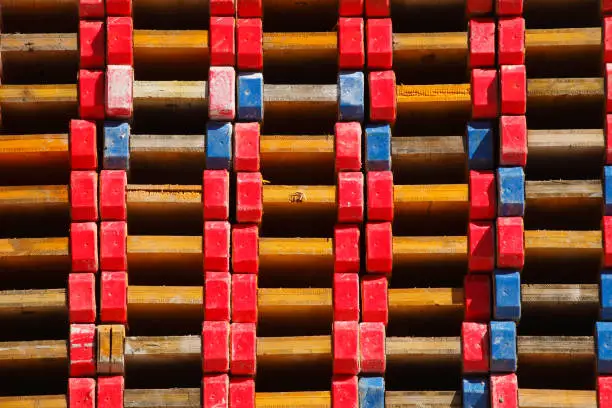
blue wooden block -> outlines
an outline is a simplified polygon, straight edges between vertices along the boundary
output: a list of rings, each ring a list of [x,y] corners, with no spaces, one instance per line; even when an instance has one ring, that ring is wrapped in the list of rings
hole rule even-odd
[[[498,200],[498,216],[506,217],[517,216],[521,217],[524,216],[525,200],[525,175],[522,167],[500,167],[497,172]]]
[[[495,270],[493,279],[494,293],[494,318],[497,320],[512,320],[516,321],[520,319],[521,313],[521,286],[520,272],[513,270]]]
[[[601,270],[600,295],[600,302],[601,306],[600,315],[602,320],[607,321],[612,321],[612,268],[607,270]]]
[[[505,321],[490,321],[490,340],[491,344],[490,355],[490,371],[496,373],[504,373],[515,372],[517,368],[517,344],[516,340],[517,334],[515,322]]]
[[[229,170],[231,166],[232,148],[231,142],[233,125],[229,122],[222,122],[210,121],[207,123],[206,144],[206,168],[210,170],[228,169]]]
[[[605,215],[612,215],[612,166],[604,166],[603,177],[603,182],[604,204],[604,209]]]
[[[612,374],[612,322],[606,322],[598,321],[596,324],[596,335],[597,357],[597,370],[599,374]]]
[[[246,121],[259,122],[263,122],[263,74],[259,72],[255,73],[250,72],[246,73],[238,73],[238,82],[237,111],[238,119]]]
[[[388,124],[382,125],[371,124],[366,126],[365,131],[366,137],[365,141],[366,147],[366,171],[387,171],[391,170],[391,129]]]
[[[385,408],[385,382],[383,377],[361,377],[359,380],[359,408]]]
[[[364,76],[363,72],[355,71],[345,71],[338,74],[338,120],[343,121],[363,121],[364,117],[364,103],[365,97]]]
[[[489,382],[486,378],[474,377],[463,378],[462,383],[462,408],[487,408],[490,406],[489,387]]]
[[[111,170],[129,170],[130,139],[130,125],[126,122],[120,122],[110,121],[104,123],[104,140],[103,163],[103,168]]]
[[[493,141],[494,137],[493,124],[487,121],[476,121],[468,123],[467,128],[468,165],[470,169],[477,170],[489,170],[494,169],[494,145]]]

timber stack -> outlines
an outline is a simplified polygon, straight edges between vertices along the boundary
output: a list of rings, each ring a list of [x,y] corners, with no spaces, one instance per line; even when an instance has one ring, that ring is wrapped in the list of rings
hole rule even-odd
[[[612,0],[0,0],[0,408],[79,408],[612,408]]]

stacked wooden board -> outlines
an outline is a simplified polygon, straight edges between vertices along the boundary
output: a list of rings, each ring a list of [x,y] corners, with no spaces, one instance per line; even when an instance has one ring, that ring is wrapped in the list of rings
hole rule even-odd
[[[605,0],[319,0],[315,1],[233,0],[0,0],[0,407],[160,407],[303,408],[462,407],[487,408],[612,407],[612,198],[611,97],[608,78],[612,73],[612,1]]]

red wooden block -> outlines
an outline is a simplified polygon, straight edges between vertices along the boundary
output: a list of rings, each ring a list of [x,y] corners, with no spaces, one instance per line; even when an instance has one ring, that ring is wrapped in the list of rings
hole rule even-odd
[[[612,376],[597,376],[597,393],[598,407],[603,408],[612,408]]]
[[[393,41],[392,24],[390,18],[382,19],[368,19],[366,23],[367,41],[367,65],[369,69],[392,69],[393,63]]]
[[[244,172],[237,173],[236,192],[236,220],[240,223],[260,223],[263,215],[263,181],[261,173],[257,172],[248,173]]]
[[[101,120],[105,118],[105,80],[104,71],[93,71],[80,69],[78,79],[79,101],[79,115],[82,119],[95,120]]]
[[[337,176],[337,204],[338,208],[337,213],[337,221],[340,223],[359,223],[363,221],[364,205],[364,180],[363,173],[359,172],[340,172]]]
[[[98,230],[96,222],[88,222],[84,223],[71,223],[70,234],[70,249],[72,272],[86,272],[95,273],[98,269]]]
[[[96,318],[95,277],[93,273],[70,273],[68,277],[68,292],[69,314],[69,319],[70,323],[94,323]]]
[[[260,125],[256,122],[251,122],[247,123],[234,123],[234,154],[233,161],[234,171],[239,172],[245,171],[250,172],[258,172],[260,169]]]
[[[213,120],[233,120],[235,116],[235,72],[233,67],[210,67],[209,72],[209,80],[208,84],[209,88],[209,118]]]
[[[462,322],[462,351],[463,373],[486,373],[489,369],[489,342],[488,323]]]
[[[108,17],[106,23],[107,34],[106,65],[127,65],[134,66],[133,55],[133,21],[132,17]]]
[[[206,221],[204,224],[204,270],[211,272],[222,272],[229,271],[230,259],[230,223],[226,221]]]
[[[229,16],[234,17],[235,13],[236,4],[235,6],[235,0],[211,0],[209,3],[209,16]]]
[[[234,377],[230,379],[229,394],[229,408],[255,408],[255,380],[252,378],[246,378]]]
[[[125,221],[127,218],[126,192],[127,186],[127,173],[123,170],[102,170],[100,173],[100,218],[105,221]]]
[[[385,273],[390,274],[392,270],[393,259],[392,242],[392,227],[390,222],[377,222],[373,223],[367,223],[366,228],[366,271],[370,273]]]
[[[96,408],[96,381],[92,378],[68,378],[68,408]]]
[[[491,67],[495,66],[495,55],[496,51],[495,36],[496,25],[494,20],[481,18],[477,18],[469,20],[469,64],[471,68],[479,67],[477,68]]]
[[[363,68],[365,61],[364,26],[363,18],[340,17],[338,24],[338,61],[339,69],[354,69],[358,70]]]
[[[254,376],[256,372],[256,323],[232,323],[231,328],[231,360],[230,367],[232,375],[243,375]]]
[[[339,16],[344,17],[362,17],[364,10],[364,0],[339,0]]]
[[[358,389],[358,380],[357,376],[334,375],[332,378],[332,407],[337,408],[359,408]]]
[[[388,281],[386,276],[380,275],[367,275],[362,278],[361,286],[362,308],[362,322],[381,322],[386,326],[388,322]]]
[[[601,11],[606,14],[612,12],[612,0],[602,0],[601,5]]]
[[[70,339],[69,337],[70,353],[69,355],[70,359],[70,377],[93,377],[96,373],[96,357],[94,352],[94,348],[96,335],[96,328],[95,324],[72,324],[70,327]]]
[[[518,115],[524,115],[526,111],[527,88],[526,72],[525,65],[505,65],[500,68],[501,88],[501,114]]]
[[[260,18],[263,16],[262,11],[262,0],[237,0],[237,14],[239,18]]]
[[[603,24],[603,45],[604,49],[603,53],[604,63],[612,62],[612,16],[604,16],[602,26]]]
[[[105,0],[79,0],[79,17],[81,20],[90,19],[103,19],[105,15]]]
[[[468,270],[471,272],[489,272],[493,270],[495,266],[495,241],[494,230],[492,221],[470,221],[468,227],[468,242],[469,246],[468,263]]]
[[[134,72],[133,67],[125,65],[107,65],[106,78],[106,117],[111,118],[130,119],[133,113],[133,92]]]
[[[213,375],[204,375],[202,382],[202,408],[228,408],[229,378],[227,374],[215,374]]]
[[[118,272],[107,272],[103,271],[101,274],[101,287],[100,291],[101,295],[100,304],[100,320],[104,323],[110,323],[127,324],[127,296],[128,282],[127,273],[122,271]]]
[[[604,267],[609,268],[607,267],[612,267],[612,216],[604,216],[602,220],[602,226],[604,250]]]
[[[356,273],[335,273],[333,277],[333,317],[334,321],[359,321],[359,275]]]
[[[205,221],[219,220],[217,221],[227,220],[229,216],[229,172],[225,169],[221,170],[203,170],[203,215]]]
[[[207,321],[230,321],[230,303],[231,277],[229,272],[205,272],[204,317]]]
[[[612,63],[605,63],[605,81],[606,103],[606,113],[612,113]]]
[[[232,279],[231,300],[232,322],[241,323],[257,323],[257,275],[253,274],[233,274]]]
[[[361,145],[362,131],[360,123],[356,122],[337,122],[335,126],[335,163],[336,171],[360,171],[362,162],[361,155]]]
[[[525,167],[527,163],[527,127],[526,118],[523,114],[519,116],[501,116],[500,121],[500,164],[504,166],[516,166]]]
[[[127,16],[129,17],[133,15],[132,8],[132,0],[106,0],[106,16]]]
[[[211,65],[218,66],[234,66],[236,53],[235,46],[235,19],[232,17],[218,17],[214,16],[210,18],[210,39],[209,37],[210,61]]]
[[[370,108],[370,120],[376,122],[394,123],[396,118],[396,91],[395,87],[396,83],[395,75],[394,71],[389,70],[385,71],[369,72]]]
[[[470,202],[469,214],[471,220],[483,220],[495,218],[496,210],[496,191],[495,176],[493,171],[484,171],[470,170],[469,175],[469,204]]]
[[[471,73],[471,88],[472,110],[472,116],[474,119],[493,118],[497,117],[498,107],[498,77],[496,69],[474,69]]]
[[[523,0],[496,0],[496,14],[499,16],[519,16],[523,14]]]
[[[124,400],[123,402],[123,397],[125,385],[123,376],[99,376],[97,387],[98,392],[97,397],[98,403],[97,408],[123,408]]]
[[[225,373],[229,371],[230,322],[228,321],[214,321],[204,320],[202,328],[202,360],[203,364],[202,368],[204,373]]]
[[[358,273],[360,269],[360,230],[358,226],[350,225],[336,225],[334,228],[334,273]]]
[[[500,18],[498,22],[498,65],[523,65],[525,62],[525,21],[523,17],[509,17],[507,18]]]
[[[612,164],[612,114],[606,114],[605,134],[606,154],[606,164],[608,165]]]
[[[522,217],[499,217],[497,221],[497,268],[511,268],[522,269],[524,262],[524,226]]]
[[[386,367],[385,343],[386,339],[385,324],[377,322],[365,322],[359,324],[360,332],[360,368],[362,373],[377,374],[384,374]]]
[[[464,320],[474,322],[486,322],[490,320],[491,314],[491,287],[490,276],[486,274],[467,274],[464,278],[464,303],[465,305]]]
[[[493,12],[493,0],[466,0],[466,10],[467,16],[489,14]]]
[[[332,327],[333,349],[333,374],[355,375],[359,374],[359,325],[357,321],[334,321]]]
[[[491,408],[519,408],[518,397],[518,383],[516,373],[511,373],[509,374],[491,374],[490,386],[491,398]]]
[[[248,19],[238,19],[236,23],[237,47],[237,66],[239,70],[261,71],[263,68],[263,27],[261,18],[252,18]]]
[[[365,0],[365,14],[368,18],[375,17],[390,17],[390,0]]]
[[[96,170],[97,166],[97,145],[96,140],[97,138],[95,122],[76,119],[70,120],[70,142],[69,140],[71,168],[73,170]]]
[[[100,223],[100,269],[107,271],[127,271],[127,223],[124,221],[104,221]]]
[[[394,214],[394,190],[393,173],[390,171],[369,171],[367,174],[367,199],[368,221],[392,221]]]
[[[259,269],[258,249],[259,235],[258,227],[255,225],[234,225],[232,232],[232,271],[235,273],[250,273],[257,274]]]
[[[103,69],[105,64],[104,53],[105,38],[104,35],[104,25],[103,21],[93,21],[79,20],[79,50],[80,56],[79,60],[81,69]]]
[[[97,191],[98,177],[96,171],[72,171],[70,174],[70,199],[71,221],[96,221],[98,217],[98,195]]]

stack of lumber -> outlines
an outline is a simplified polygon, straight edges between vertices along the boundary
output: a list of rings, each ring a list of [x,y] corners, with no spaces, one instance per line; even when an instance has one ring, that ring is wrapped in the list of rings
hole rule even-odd
[[[612,2],[608,0],[364,0],[131,0],[0,0],[0,403],[0,407],[83,408],[255,408],[404,408],[431,407],[612,408],[612,254],[612,136],[612,99],[608,75],[612,75]],[[93,167],[76,167],[81,124],[91,123]],[[77,268],[86,244],[76,238],[77,224],[92,224],[91,271]],[[88,96],[84,69],[104,76],[104,90]],[[84,43],[83,21],[101,23],[96,44]],[[116,45],[127,41],[131,61],[118,63]],[[134,76],[124,84],[112,77],[115,67],[123,67]],[[93,173],[91,192],[77,182],[75,173]],[[128,31],[109,31],[116,18],[130,23]],[[504,75],[508,66],[527,73],[523,80]],[[89,100],[104,112],[100,117],[85,114]],[[94,216],[83,218],[80,205],[93,205]],[[75,282],[76,276],[92,275],[90,285]],[[231,86],[218,78],[231,67]],[[527,127],[505,127],[519,117]],[[230,106],[231,114],[216,112],[219,105]],[[118,138],[117,122],[129,130]],[[100,59],[102,65],[88,66],[87,59]],[[116,113],[125,99],[128,113]],[[250,78],[264,78],[253,87]]]

